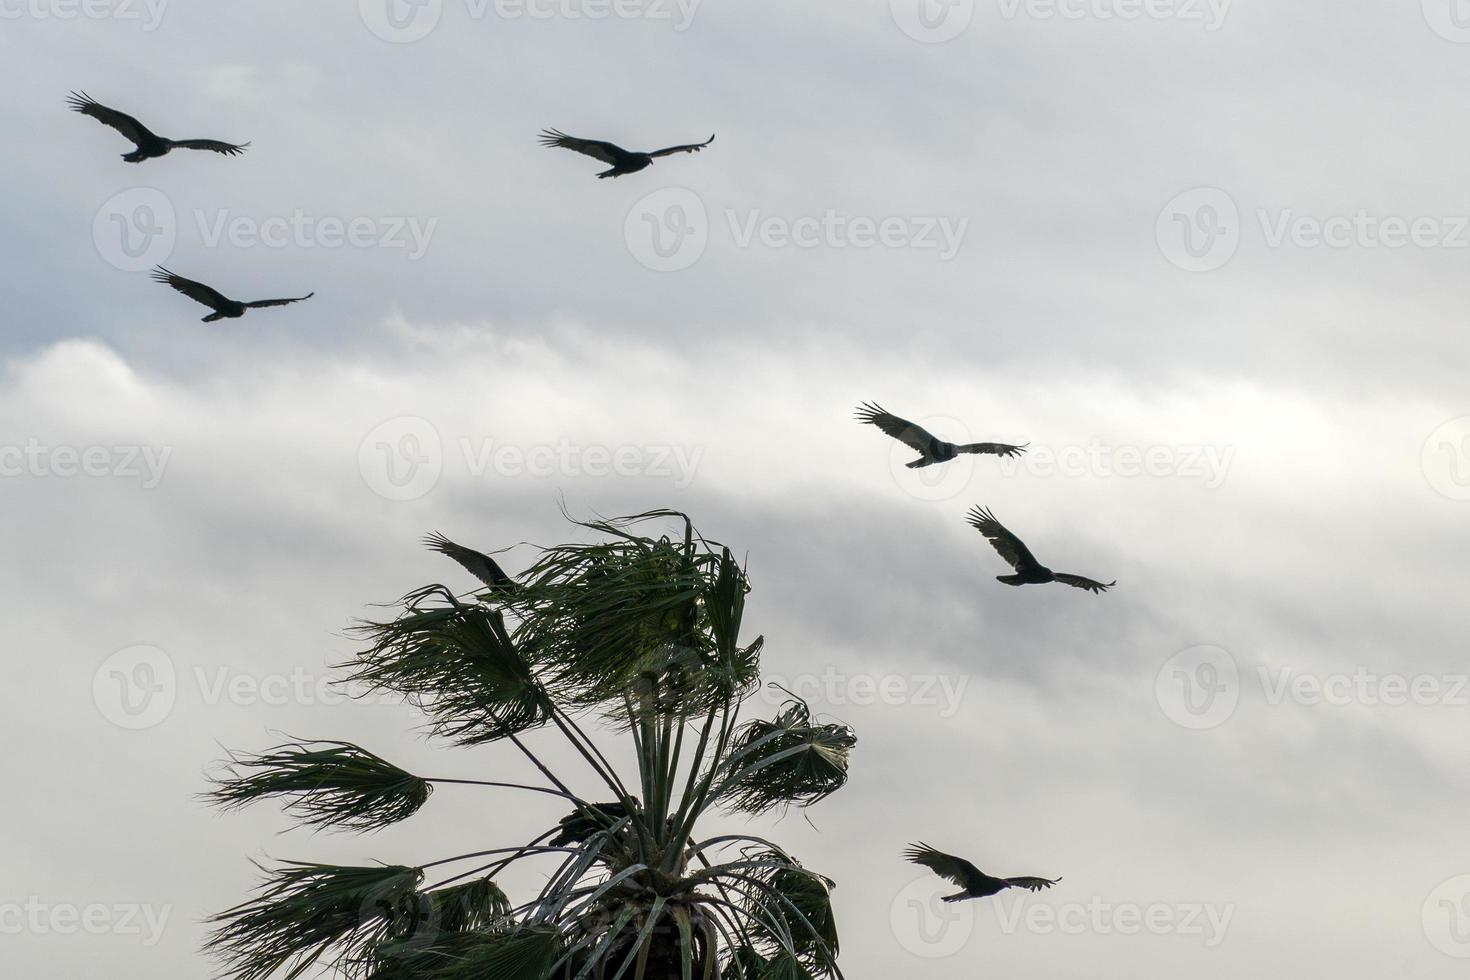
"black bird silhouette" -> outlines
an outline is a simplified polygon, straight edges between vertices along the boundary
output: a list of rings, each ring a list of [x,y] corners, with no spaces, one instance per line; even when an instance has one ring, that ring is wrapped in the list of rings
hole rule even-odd
[[[487,586],[494,590],[515,591],[519,586],[490,556],[455,543],[439,532],[434,532],[423,539],[426,546],[451,558]]]
[[[985,535],[1002,558],[1015,569],[1015,574],[998,576],[998,580],[1010,585],[1041,584],[1055,581],[1098,594],[1116,585],[1116,581],[1105,584],[1076,574],[1054,572],[1038,562],[1023,542],[998,522],[990,512],[977,506],[969,511],[969,524]]]
[[[167,284],[179,292],[214,310],[211,314],[202,318],[202,322],[210,322],[225,318],[237,318],[243,316],[246,309],[281,306],[311,298],[314,292],[301,297],[272,299],[244,302],[231,300],[209,286],[180,276],[158,265],[152,272],[152,277],[155,281]]]
[[[687,144],[668,147],[648,153],[629,151],[609,142],[572,137],[554,129],[547,129],[540,134],[541,145],[570,149],[611,165],[611,169],[597,174],[599,179],[619,176],[640,171],[651,165],[656,158],[683,152],[691,153],[700,151],[714,141],[714,134],[703,143]]]
[[[136,145],[134,150],[121,156],[125,161],[136,163],[146,159],[164,156],[172,149],[177,148],[208,150],[231,156],[241,154],[251,144],[233,144],[217,140],[203,139],[174,140],[156,135],[132,116],[102,105],[83,92],[72,92],[67,102],[71,108],[91,117],[116,130]]]
[[[993,895],[1012,887],[1023,888],[1034,891],[1049,887],[1062,880],[1026,876],[1007,878],[995,878],[981,871],[973,864],[961,858],[941,852],[921,842],[909,845],[904,855],[909,861],[927,867],[942,877],[962,887],[963,891],[942,898],[947,903]]]
[[[906,464],[906,468],[918,468],[952,460],[960,454],[990,454],[1013,458],[1024,452],[1028,444],[1014,445],[999,443],[977,443],[957,445],[939,439],[920,426],[890,413],[874,403],[863,403],[856,411],[856,418],[863,423],[875,425],[886,434],[919,452],[920,458]]]

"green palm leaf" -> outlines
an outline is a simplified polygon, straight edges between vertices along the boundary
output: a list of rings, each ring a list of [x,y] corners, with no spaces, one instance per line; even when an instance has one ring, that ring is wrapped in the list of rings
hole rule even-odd
[[[808,704],[793,696],[773,719],[752,721],[743,727],[735,742],[732,759],[738,759],[717,795],[720,802],[734,810],[755,813],[790,804],[809,806],[842,787],[847,780],[849,755],[857,740],[851,728],[843,724],[814,724]]]
[[[409,817],[426,802],[432,790],[430,783],[401,769],[362,748],[346,742],[318,741],[279,745],[261,754],[232,755],[226,776],[216,779],[215,788],[204,796],[225,809],[238,808],[268,797],[287,796],[286,810],[311,825],[364,831],[376,829]]]
[[[350,680],[375,690],[398,693],[430,714],[432,733],[466,745],[494,741],[545,724],[551,715],[550,701],[526,658],[522,657],[508,633],[501,612],[480,606],[463,606],[454,601],[424,607],[417,603],[427,600],[427,590],[414,598],[401,617],[389,623],[375,623],[359,627],[373,642],[352,665]]]
[[[334,946],[349,956],[369,945],[378,944],[404,928],[403,909],[417,906],[416,888],[422,876],[419,869],[399,866],[355,867],[290,862],[270,871],[258,897],[212,918],[216,926],[205,947],[224,961],[237,980],[259,980],[283,969],[288,980],[301,974]]]

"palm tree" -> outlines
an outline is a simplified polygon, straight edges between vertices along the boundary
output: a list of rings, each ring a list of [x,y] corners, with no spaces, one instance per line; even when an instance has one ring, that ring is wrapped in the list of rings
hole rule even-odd
[[[581,523],[601,540],[546,548],[513,590],[499,588],[462,596],[439,584],[406,595],[396,619],[359,626],[368,646],[346,665],[347,680],[370,692],[392,692],[425,712],[429,734],[463,746],[504,741],[534,764],[545,785],[479,782],[487,791],[549,794],[565,800],[568,816],[527,842],[407,864],[347,866],[290,862],[262,868],[266,878],[255,898],[216,916],[208,946],[235,980],[297,976],[324,965],[359,980],[796,980],[841,977],[829,879],[806,869],[777,844],[749,833],[700,837],[698,821],[715,807],[752,815],[815,803],[845,784],[855,734],[845,725],[821,722],[794,696],[769,719],[741,720],[741,708],[757,689],[761,639],[738,641],[748,579],[729,549],[700,537],[682,513],[656,511],[628,518]],[[417,776],[352,743],[314,740],[231,757],[207,797],[228,809],[271,797],[311,827],[368,832],[412,816],[439,783],[468,782]],[[548,882],[538,895],[517,903],[495,881],[504,868],[521,861],[543,861]],[[538,736],[565,740],[587,771],[576,777],[551,771],[533,745]],[[588,730],[630,738],[638,762],[636,775],[617,772]],[[673,519],[683,527],[675,538],[642,536],[638,525]],[[568,788],[576,780],[594,780],[611,800],[590,802]]]

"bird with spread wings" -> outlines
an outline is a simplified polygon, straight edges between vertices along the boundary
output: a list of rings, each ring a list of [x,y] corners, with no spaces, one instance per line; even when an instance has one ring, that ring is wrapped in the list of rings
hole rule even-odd
[[[1095,593],[1101,593],[1116,585],[1116,581],[1104,583],[1076,574],[1055,572],[1039,563],[1022,541],[997,521],[990,511],[976,506],[969,512],[968,523],[984,535],[1003,559],[1015,569],[1015,574],[996,576],[999,581],[1015,586],[1059,582]]]
[[[984,873],[967,860],[941,852],[921,842],[910,845],[903,855],[910,861],[928,868],[944,878],[962,887],[963,891],[942,898],[947,903],[993,895],[1008,888],[1020,888],[1037,891],[1051,886],[1062,880],[1026,876],[1006,878],[997,878]]]
[[[939,439],[917,424],[889,413],[874,402],[860,404],[855,417],[862,423],[874,425],[887,435],[920,453],[919,458],[906,464],[906,468],[919,468],[952,460],[961,454],[987,454],[1009,457],[1020,456],[1029,444],[1017,445],[987,442],[956,445]]]
[[[70,108],[93,118],[114,129],[135,144],[135,149],[121,156],[125,161],[136,163],[146,159],[161,157],[176,148],[207,150],[231,156],[243,153],[250,143],[236,144],[210,139],[197,139],[175,140],[156,135],[134,117],[101,104],[83,92],[72,92],[67,100]]]
[[[177,291],[212,309],[212,313],[202,318],[202,322],[210,322],[225,318],[237,318],[243,316],[247,309],[281,306],[302,301],[314,297],[314,292],[300,297],[271,299],[243,302],[230,299],[208,285],[182,277],[158,265],[152,272],[152,279],[170,286]]]
[[[492,590],[507,592],[514,592],[519,584],[507,574],[492,557],[478,551],[456,544],[441,533],[435,532],[424,537],[425,546],[449,557]]]
[[[598,179],[619,176],[640,171],[651,165],[654,159],[682,152],[689,153],[699,152],[714,141],[714,133],[703,143],[677,145],[646,153],[626,150],[610,142],[573,137],[554,129],[547,129],[540,134],[540,141],[543,146],[566,148],[588,156],[610,165],[611,169],[598,173]]]

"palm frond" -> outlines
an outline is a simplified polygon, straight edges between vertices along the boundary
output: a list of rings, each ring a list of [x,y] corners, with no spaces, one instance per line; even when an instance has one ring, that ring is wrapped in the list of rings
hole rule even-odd
[[[510,899],[492,879],[484,877],[441,889],[418,893],[414,907],[419,913],[412,920],[391,931],[382,942],[364,949],[358,961],[349,966],[350,972],[361,972],[370,980],[388,980],[395,977],[417,978],[437,975],[436,971],[450,968],[464,952],[477,943],[480,934],[505,931],[513,926]]]
[[[267,872],[267,880],[256,898],[212,918],[216,927],[205,944],[208,951],[222,959],[236,980],[259,980],[283,969],[288,980],[306,971],[325,953],[335,948],[349,957],[367,946],[379,944],[404,928],[403,909],[418,906],[416,888],[422,876],[420,869],[400,866],[359,867],[289,862]]]
[[[726,962],[721,973],[721,980],[762,980],[770,966],[770,962],[750,945],[740,945],[728,950]]]
[[[345,667],[351,671],[349,680],[366,686],[367,690],[397,692],[431,716],[430,732],[464,745],[494,741],[545,724],[551,715],[551,703],[527,659],[521,655],[508,633],[501,612],[480,606],[464,606],[452,601],[428,606],[411,605],[394,622],[366,624],[358,628],[372,640],[372,645]]]
[[[698,631],[701,568],[694,558],[665,538],[624,540],[608,543],[564,545],[547,552],[528,574],[536,576],[517,598],[530,607],[515,638],[548,675],[548,684],[563,702],[580,708],[620,702],[630,690],[657,680],[671,667],[703,660],[708,645]]]
[[[409,945],[385,951],[385,955],[370,964],[363,980],[549,980],[553,975],[553,966],[564,953],[566,940],[557,930],[545,927],[511,927],[498,930],[476,931],[444,936],[428,945]]]
[[[427,893],[434,920],[439,929],[446,932],[463,932],[503,927],[512,907],[508,895],[490,878],[484,877]]]
[[[232,754],[225,776],[219,777],[205,798],[229,811],[269,797],[289,797],[283,808],[309,825],[365,831],[374,830],[409,817],[426,802],[433,788],[429,782],[405,771],[362,748],[347,742],[321,740],[279,745],[261,754]]]
[[[840,788],[847,781],[849,753],[856,743],[855,732],[844,724],[814,724],[808,703],[794,697],[784,704],[774,719],[749,721],[741,730],[734,743],[731,758],[739,760],[716,796],[720,802],[733,809],[756,814],[783,805],[809,806]]]
[[[628,696],[642,709],[665,715],[696,712],[747,693],[754,681],[760,643],[739,647],[738,634],[747,580],[728,550],[695,534],[687,516],[671,511],[657,511],[624,519],[578,523],[610,539],[548,547],[522,578],[524,586],[512,603],[522,620],[515,639],[543,674],[559,702],[573,708],[614,705],[620,709]],[[683,529],[682,539],[637,534],[634,525],[676,517]]]
[[[825,974],[834,968],[839,949],[835,918],[831,904],[832,881],[805,869],[786,855],[769,852],[761,857],[772,865],[753,874],[765,886],[748,894],[753,913],[777,917],[784,921],[792,940],[789,951],[815,972]]]

